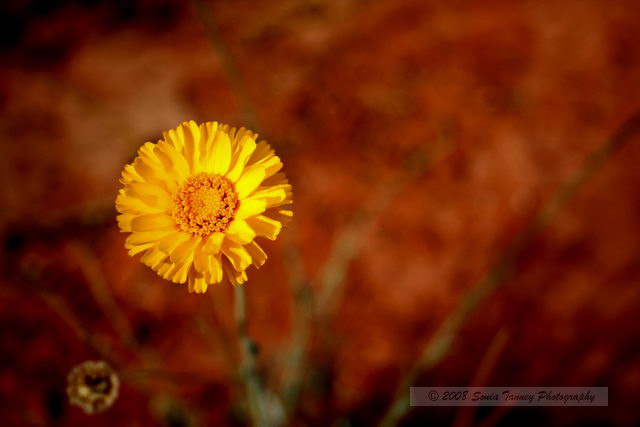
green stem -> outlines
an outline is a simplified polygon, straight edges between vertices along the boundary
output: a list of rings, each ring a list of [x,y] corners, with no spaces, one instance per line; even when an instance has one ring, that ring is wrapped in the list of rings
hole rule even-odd
[[[244,285],[236,285],[235,290],[234,311],[240,349],[241,360],[240,361],[240,377],[244,385],[246,396],[253,425],[258,427],[269,426],[265,414],[263,392],[257,370],[255,345],[248,333],[246,318],[246,305],[244,289]]]

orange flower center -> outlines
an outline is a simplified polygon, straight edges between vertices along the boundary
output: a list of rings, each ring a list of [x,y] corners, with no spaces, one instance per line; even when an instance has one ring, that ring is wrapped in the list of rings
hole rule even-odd
[[[174,207],[171,214],[181,229],[194,235],[207,236],[215,232],[226,230],[229,224],[233,220],[238,200],[232,186],[227,179],[221,176],[207,173],[201,173],[188,178],[178,191],[174,201]]]

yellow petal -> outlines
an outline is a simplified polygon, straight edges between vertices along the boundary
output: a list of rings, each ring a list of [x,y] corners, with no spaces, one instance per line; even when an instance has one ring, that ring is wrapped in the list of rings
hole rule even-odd
[[[202,251],[204,244],[200,244],[195,248],[194,261],[194,266],[197,272],[204,274],[209,270],[210,266],[209,255]]]
[[[250,165],[251,165],[263,159],[274,155],[274,151],[266,141],[260,141],[257,146],[248,163]]]
[[[155,145],[153,149],[154,154],[163,167],[166,172],[169,173],[173,170],[173,163],[172,159],[166,151],[165,146],[170,145],[165,141],[160,139]]]
[[[216,232],[207,237],[205,243],[203,247],[203,251],[208,254],[215,254],[219,252],[221,246],[225,236],[223,232]]]
[[[140,179],[166,189],[170,193],[174,192],[177,187],[176,179],[171,172],[171,162],[167,165],[163,162],[169,158],[165,155],[158,156],[159,151],[156,144],[147,141],[140,149],[138,158],[133,163],[136,172],[140,177]]]
[[[225,239],[221,249],[223,254],[227,257],[233,266],[234,269],[240,271],[246,269],[251,263],[251,258],[249,254],[243,246],[229,240],[230,239]]]
[[[125,248],[128,249],[128,253],[130,256],[134,256],[139,253],[147,250],[153,247],[154,243],[149,243],[138,245],[128,245],[125,241]]]
[[[199,237],[191,237],[186,241],[177,246],[170,254],[171,261],[177,264],[182,262],[190,256],[192,260],[193,258],[194,251],[196,247],[200,242],[201,238]]]
[[[122,189],[116,199],[116,208],[119,212],[124,213],[139,214],[154,213],[158,213],[164,211],[164,209],[147,205],[140,200],[136,198],[127,195],[123,189]]]
[[[132,219],[136,217],[136,215],[128,213],[124,213],[116,216],[116,218],[121,232],[131,232],[131,223]]]
[[[286,177],[286,176],[283,172],[279,172],[275,174],[264,180],[262,184],[264,186],[275,186],[288,184],[289,182]]]
[[[147,250],[147,251],[140,259],[144,264],[152,268],[156,267],[167,258],[167,254],[160,251],[157,248],[153,247]]]
[[[282,227],[281,223],[277,221],[267,217],[263,215],[258,216],[249,218],[246,220],[250,227],[255,231],[258,236],[263,236],[269,238],[267,239],[275,240],[280,231]]]
[[[210,283],[218,283],[222,281],[223,275],[223,271],[221,263],[221,255],[217,254],[209,257],[210,265],[210,273],[208,278]]]
[[[252,259],[252,264],[258,268],[262,266],[266,262],[267,256],[263,249],[254,241],[245,246],[245,248],[249,253]]]
[[[173,269],[175,265],[169,262],[165,262],[165,263],[160,264],[157,269],[157,273],[163,278],[168,280],[169,276],[169,272]]]
[[[281,169],[283,165],[279,157],[274,155],[275,156],[270,156],[256,163],[258,165],[265,169],[265,178],[271,177],[273,175]]]
[[[154,214],[144,215],[138,216],[132,219],[131,224],[131,228],[133,232],[138,231],[142,232],[175,227],[175,222],[172,217],[166,214],[162,213]]]
[[[174,250],[180,245],[190,239],[191,237],[190,235],[184,232],[176,230],[163,238],[158,242],[158,249],[166,253],[170,253]]]
[[[259,136],[255,133],[243,127],[242,127],[236,131],[233,135],[232,140],[232,145],[235,144],[235,145],[240,144],[243,138],[247,137],[252,139],[255,143],[255,139]]]
[[[222,261],[222,267],[225,273],[225,276],[230,283],[234,286],[236,286],[245,282],[246,282],[247,278],[245,271],[238,271],[233,268],[228,261]]]
[[[264,215],[279,222],[284,226],[290,223],[293,217],[293,211],[289,209],[273,208],[265,211]]]
[[[263,188],[255,192],[249,199],[261,199],[265,200],[268,208],[276,207],[282,205],[291,203],[292,195],[291,190],[291,186],[288,184],[285,185]]]
[[[194,256],[193,251],[191,251],[184,260],[180,263],[176,263],[172,269],[168,273],[168,279],[176,283],[186,283],[188,273],[192,265]]]
[[[217,132],[214,142],[213,149],[213,166],[212,173],[220,175],[224,175],[228,171],[231,157],[231,143],[227,134],[223,132]]]
[[[208,171],[213,169],[213,165],[212,161],[213,157],[213,145],[214,139],[218,125],[217,122],[208,122],[200,124],[201,142],[201,155],[200,162],[201,170]]]
[[[240,285],[246,282],[248,279],[247,275],[245,271],[240,271],[242,272],[237,272],[235,278],[237,284]]]
[[[148,206],[153,207],[167,209],[171,206],[173,202],[168,192],[160,187],[137,181],[126,183],[125,187],[125,191],[128,196],[138,199]]]
[[[197,293],[205,293],[207,290],[208,286],[204,278],[197,278],[194,290]]]
[[[188,163],[192,174],[200,173],[200,140],[201,138],[200,129],[194,121],[190,121],[180,124],[179,131],[183,138],[184,144],[183,150],[184,156]]]
[[[149,164],[144,162],[142,158],[138,157],[134,162],[133,165],[136,171],[141,178],[141,179],[150,184],[160,187],[165,190],[169,192],[169,181],[165,178],[166,179],[161,178],[162,175],[156,173],[153,167]]]
[[[188,274],[188,288],[189,292],[201,293],[205,293],[207,289],[207,284],[203,275],[192,272]]]
[[[190,167],[187,161],[184,157],[173,145],[169,143],[164,141],[160,141],[157,145],[160,153],[159,156],[162,155],[171,162],[172,171],[181,182],[190,176]]]
[[[231,223],[228,228],[226,232],[228,238],[239,244],[243,245],[249,243],[255,238],[256,234],[254,230],[248,225],[246,221],[242,219],[236,218]]]
[[[173,233],[173,231],[169,229],[161,229],[163,230],[158,230],[138,232],[134,232],[128,236],[125,242],[125,247],[157,242],[163,238],[167,235]]]
[[[120,183],[125,184],[128,182],[134,181],[138,181],[143,180],[133,166],[133,164],[128,164],[126,165],[125,165],[121,174]]]
[[[250,136],[246,136],[239,142],[240,146],[238,150],[234,155],[232,162],[232,166],[227,174],[227,178],[233,182],[237,181],[241,175],[250,157],[256,148],[256,143]]]
[[[236,219],[244,219],[253,216],[258,215],[265,211],[267,204],[266,200],[262,199],[249,198],[239,201],[240,204],[235,216]]]
[[[236,192],[239,199],[243,199],[250,195],[260,184],[263,180],[265,176],[265,170],[260,167],[254,167],[245,171],[235,185]]]
[[[173,146],[178,153],[183,153],[184,141],[184,137],[183,132],[180,125],[176,128],[163,132],[164,140]]]

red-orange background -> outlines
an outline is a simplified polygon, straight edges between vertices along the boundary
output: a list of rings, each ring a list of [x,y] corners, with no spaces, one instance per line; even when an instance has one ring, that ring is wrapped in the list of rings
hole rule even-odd
[[[235,61],[262,134],[279,153],[294,189],[295,224],[275,243],[265,243],[270,258],[264,268],[248,272],[249,328],[260,349],[261,372],[275,390],[286,368],[285,357],[297,317],[285,248],[294,244],[311,279],[321,272],[337,236],[382,188],[407,176],[408,183],[362,232],[362,243],[347,271],[344,294],[324,331],[313,330],[308,343],[310,378],[291,423],[373,425],[384,412],[402,375],[413,364],[427,340],[465,292],[475,284],[550,196],[640,105],[640,7],[636,1],[379,1],[243,1],[207,2],[229,54]],[[186,287],[166,283],[126,253],[113,208],[120,170],[142,143],[185,120],[215,120],[242,127],[248,119],[244,100],[191,2],[176,1],[108,1],[40,2],[27,0],[1,5],[0,132],[0,215],[3,271],[0,281],[0,419],[4,425],[183,425],[243,424],[238,387],[233,378],[235,355],[231,288],[215,287],[205,296],[187,294]],[[474,312],[444,362],[418,378],[418,385],[462,386],[471,384],[498,341],[498,355],[484,382],[493,386],[609,386],[609,408],[517,409],[498,414],[480,410],[476,422],[494,415],[497,423],[524,425],[582,423],[629,425],[640,423],[640,336],[637,307],[640,302],[640,138],[636,137],[595,175],[524,254],[502,288]],[[77,362],[98,357],[96,347],[109,349],[119,370],[126,372],[120,398],[107,413],[89,418],[65,402],[65,375]],[[451,423],[457,415],[455,407],[411,411],[404,423]],[[434,159],[429,169],[411,179],[407,163],[419,151]],[[101,303],[89,285],[92,280],[108,292]],[[128,333],[136,343],[122,342]]]

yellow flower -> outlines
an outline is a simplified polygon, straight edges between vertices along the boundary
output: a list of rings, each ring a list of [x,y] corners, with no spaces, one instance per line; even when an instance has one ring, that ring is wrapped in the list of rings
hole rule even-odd
[[[122,232],[130,232],[125,244],[131,256],[142,253],[141,261],[164,278],[176,283],[188,283],[189,292],[204,293],[209,285],[221,282],[225,278],[234,285],[247,281],[246,269],[252,264],[259,268],[267,260],[267,255],[255,240],[256,236],[275,240],[283,225],[291,220],[291,187],[281,169],[283,164],[266,141],[256,142],[257,134],[243,128],[238,130],[216,122],[209,122],[198,125],[190,120],[164,133],[164,139],[155,143],[147,142],[141,147],[135,160],[123,168],[121,182],[124,186],[117,197],[118,223]]]

